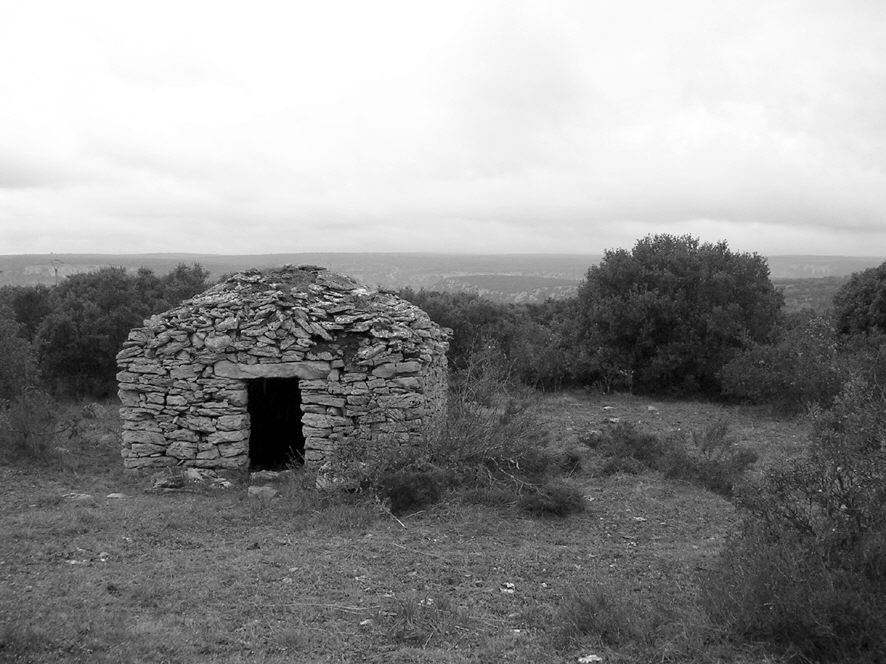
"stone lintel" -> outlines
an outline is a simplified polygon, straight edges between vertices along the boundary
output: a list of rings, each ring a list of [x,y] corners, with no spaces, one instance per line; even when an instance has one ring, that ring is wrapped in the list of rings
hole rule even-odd
[[[225,359],[214,364],[214,372],[216,376],[240,379],[263,378],[298,378],[310,380],[326,379],[330,371],[330,363],[326,361],[314,361],[286,362],[262,364],[237,364]]]

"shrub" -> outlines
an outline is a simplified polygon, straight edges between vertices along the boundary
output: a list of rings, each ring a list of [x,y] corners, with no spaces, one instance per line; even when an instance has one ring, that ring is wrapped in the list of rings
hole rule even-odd
[[[702,393],[717,394],[720,389],[718,372],[734,353],[749,343],[767,340],[784,300],[771,284],[765,259],[755,254],[732,253],[724,242],[705,244],[690,236],[656,235],[639,240],[632,250],[607,251],[599,265],[591,268],[578,292],[578,312],[584,344],[595,353],[601,353],[621,363],[620,370],[629,372],[633,387],[644,392]]]
[[[705,604],[712,617],[737,635],[770,641],[810,659],[867,662],[883,661],[886,655],[886,559],[886,395],[882,387],[856,380],[850,381],[828,410],[817,410],[810,454],[783,467],[769,469],[762,480],[739,496],[745,515],[741,531],[728,542],[715,573],[706,580]]]
[[[29,386],[20,391],[0,414],[0,445],[9,454],[16,456],[28,456],[37,457],[45,455],[51,447],[57,432],[57,406],[50,395],[37,387]]]
[[[0,289],[0,307],[7,305],[22,328],[23,335],[28,341],[33,342],[41,320],[51,311],[49,300],[51,289],[41,284],[35,286],[5,286]]]
[[[573,644],[588,636],[596,637],[603,644],[616,648],[644,639],[649,630],[648,620],[638,601],[611,587],[593,585],[575,591],[566,596],[557,613],[556,622],[559,627],[559,640],[565,644]]]
[[[617,474],[628,474],[632,475],[639,474],[648,469],[646,465],[634,458],[629,456],[616,456],[607,458],[599,471],[605,476],[609,476]]]
[[[496,303],[472,293],[446,293],[422,290],[416,291],[406,288],[399,295],[424,309],[436,323],[452,329],[453,335],[448,355],[452,368],[463,371],[477,354],[489,351],[499,354],[510,376],[526,385],[541,389],[557,389],[568,384],[579,384],[597,379],[598,363],[576,342],[575,299],[551,300],[542,304],[524,305]]]
[[[22,330],[20,325],[16,322],[11,311],[0,305],[0,402],[13,398],[25,388],[36,380],[36,361],[30,344],[21,334]]]
[[[689,445],[676,435],[658,435],[643,431],[629,423],[621,423],[589,440],[595,449],[608,457],[601,468],[602,475],[612,475],[617,473],[636,474],[646,469],[662,471],[667,478],[688,480],[701,485],[713,492],[729,496],[741,482],[749,466],[757,460],[756,452],[737,445],[727,434],[727,425],[725,421],[717,421],[702,430],[691,432]]]
[[[156,277],[150,270],[142,269],[135,275],[130,275],[122,268],[104,268],[96,272],[72,275],[50,292],[49,301],[50,311],[41,319],[36,338],[41,371],[48,385],[54,392],[79,396],[88,394],[101,397],[113,392],[116,369],[116,355],[130,330],[152,314],[167,309],[184,297],[198,293],[205,288],[208,273],[198,265],[190,267],[180,265],[166,277]]]
[[[799,412],[811,404],[830,405],[848,374],[847,356],[840,352],[833,326],[826,317],[804,313],[792,317],[774,342],[767,344],[756,344],[736,355],[720,372],[723,394],[758,404],[770,404],[784,412]]]
[[[506,481],[518,487],[541,478],[551,465],[552,459],[546,448],[550,433],[536,408],[537,393],[512,382],[498,354],[483,352],[468,357],[465,369],[453,376],[446,427],[442,435],[433,444],[428,458],[431,462],[448,469],[456,483],[490,483]]]
[[[606,456],[616,459],[632,459],[646,468],[655,469],[659,468],[666,451],[673,444],[661,437],[639,429],[631,423],[621,422],[613,427],[603,431],[600,437],[592,442],[593,446]]]
[[[877,267],[853,274],[849,281],[838,291],[833,300],[834,314],[838,330],[843,334],[886,335],[886,261]]]
[[[748,468],[757,461],[758,455],[751,449],[737,445],[727,434],[727,422],[719,420],[701,430],[691,431],[692,448],[676,445],[668,451],[663,462],[666,477],[683,479],[700,484],[710,491],[726,496],[731,496],[742,481]]]
[[[414,645],[423,649],[433,642],[441,641],[445,643],[458,635],[458,628],[468,622],[468,617],[454,604],[449,596],[441,594],[433,595],[420,595],[414,591],[403,596],[391,600],[385,613],[389,637],[395,641]]]
[[[391,512],[397,516],[433,503],[440,499],[441,490],[438,475],[430,472],[410,471],[401,471],[380,479],[380,492],[383,497],[389,500]]]
[[[562,479],[555,479],[547,482],[541,486],[535,487],[521,498],[520,505],[525,511],[537,516],[555,516],[562,517],[584,511],[586,507],[586,502],[580,488],[570,481]]]

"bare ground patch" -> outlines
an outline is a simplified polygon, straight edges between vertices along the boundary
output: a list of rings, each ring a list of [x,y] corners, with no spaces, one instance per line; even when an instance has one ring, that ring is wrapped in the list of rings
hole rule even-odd
[[[121,473],[115,448],[92,442],[87,463],[40,470],[17,465],[0,467],[3,501],[0,510],[0,660],[24,662],[489,662],[496,661],[571,662],[592,653],[608,661],[773,661],[746,645],[729,645],[694,620],[697,573],[710,566],[737,517],[730,502],[693,485],[666,481],[656,473],[599,477],[592,451],[572,476],[587,498],[587,511],[564,518],[530,518],[513,505],[494,507],[466,502],[462,493],[447,492],[440,503],[395,520],[368,497],[326,500],[296,477],[272,500],[247,499],[245,487],[166,493],[145,492],[149,481]],[[564,448],[577,444],[582,430],[609,418],[628,418],[656,428],[692,427],[717,414],[717,406],[571,393],[542,399],[541,408]],[[638,623],[641,633],[614,641],[583,629],[575,599],[600,586],[613,590],[628,606],[657,607],[658,619]],[[794,449],[795,423],[759,418],[752,412],[734,410],[735,429],[769,459]],[[72,493],[90,494],[93,500],[65,498]],[[111,492],[124,492],[127,498],[105,498]]]

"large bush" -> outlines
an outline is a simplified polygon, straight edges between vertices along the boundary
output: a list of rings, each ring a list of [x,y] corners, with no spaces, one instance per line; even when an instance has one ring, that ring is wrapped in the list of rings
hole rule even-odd
[[[879,266],[853,274],[851,278],[837,293],[834,298],[834,312],[837,326],[840,332],[848,334],[886,335],[886,261]]]
[[[691,236],[656,235],[639,240],[630,252],[623,250],[607,251],[599,265],[591,268],[577,295],[583,340],[592,352],[606,357],[614,372],[628,372],[635,390],[647,392],[704,393],[717,394],[720,388],[718,372],[736,351],[752,343],[767,341],[779,314],[783,299],[770,282],[766,260],[756,254],[732,253],[724,242],[703,244]]]
[[[30,342],[24,337],[22,328],[16,320],[11,310],[0,304],[0,403],[12,399],[17,395],[21,393],[22,389],[32,383],[36,377],[36,364]]]
[[[829,410],[816,412],[813,444],[808,456],[768,471],[763,480],[743,494],[741,502],[747,513],[740,534],[727,543],[721,563],[706,585],[706,604],[713,617],[739,636],[766,639],[814,661],[886,662],[886,514],[886,392],[883,387],[855,379],[848,383]]]
[[[27,339],[33,342],[41,321],[51,311],[50,300],[51,288],[42,285],[34,286],[5,286],[0,289],[0,306],[8,306],[15,318],[22,327],[22,332]]]
[[[113,390],[116,369],[115,356],[130,330],[151,315],[169,308],[181,300],[205,289],[208,273],[197,264],[190,267],[181,265],[165,277],[157,277],[150,270],[144,269],[132,276],[122,268],[105,268],[93,273],[83,273],[70,276],[50,293],[50,312],[40,321],[37,337],[41,371],[49,386],[56,392],[78,395],[89,394],[102,397]]]
[[[779,331],[777,339],[771,343],[757,343],[739,353],[723,367],[720,376],[724,394],[757,404],[770,404],[783,411],[797,413],[813,403],[828,407],[848,376],[850,364],[846,350],[840,347],[832,324],[827,317],[803,313],[792,316]]]
[[[574,300],[550,301],[542,304],[522,305],[496,303],[474,294],[404,289],[400,295],[423,309],[436,323],[454,330],[448,355],[451,366],[458,370],[465,369],[471,358],[484,353],[498,354],[507,362],[509,375],[527,385],[545,389],[555,389],[595,378],[595,366],[576,344]]]

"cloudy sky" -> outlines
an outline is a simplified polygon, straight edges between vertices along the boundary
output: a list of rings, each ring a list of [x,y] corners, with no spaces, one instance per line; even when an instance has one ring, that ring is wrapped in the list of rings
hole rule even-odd
[[[120,2],[0,0],[0,253],[189,251],[194,252],[394,251],[595,253],[653,232],[689,233],[761,253],[886,255],[886,3],[881,0],[538,1],[342,2]]]

